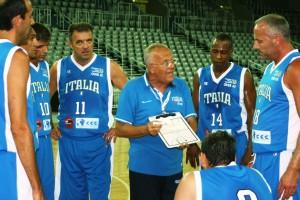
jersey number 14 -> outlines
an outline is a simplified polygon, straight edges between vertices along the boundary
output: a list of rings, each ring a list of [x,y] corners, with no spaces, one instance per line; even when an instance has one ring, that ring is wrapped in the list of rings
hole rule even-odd
[[[212,121],[211,126],[216,126],[217,123],[219,127],[222,126],[222,114],[220,113],[216,115],[216,113],[212,113]]]

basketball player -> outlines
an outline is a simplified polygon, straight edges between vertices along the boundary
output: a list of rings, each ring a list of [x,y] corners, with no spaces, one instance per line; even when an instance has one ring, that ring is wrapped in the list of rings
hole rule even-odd
[[[205,200],[234,199],[243,200],[247,199],[256,200],[272,200],[271,190],[268,184],[262,175],[258,171],[241,165],[237,165],[235,161],[235,142],[234,138],[225,132],[217,132],[217,134],[210,134],[202,140],[200,162],[203,169],[204,170],[191,172],[185,175],[181,181],[176,191],[175,200]]]
[[[0,54],[0,99],[1,104],[0,109],[0,164],[1,168],[0,173],[0,194],[1,198],[10,199],[33,199],[35,200],[44,199],[42,189],[39,178],[37,167],[35,163],[35,158],[33,136],[26,117],[27,110],[26,107],[26,91],[29,72],[29,60],[26,54],[21,48],[15,45],[24,44],[28,38],[33,21],[32,14],[32,6],[30,0],[0,0]]]
[[[29,125],[30,128],[33,135],[33,137],[35,150],[36,152],[39,147],[38,136],[36,124],[35,119],[36,121],[36,109],[34,104],[35,100],[34,98],[33,89],[31,86],[31,76],[29,71],[29,75],[27,85],[27,118]],[[30,30],[30,32],[28,38],[23,42],[19,44],[27,53],[28,54],[33,51],[33,41],[36,36],[36,34],[32,27]]]
[[[121,94],[119,101],[116,119],[117,136],[129,138],[130,143],[129,156],[129,162],[130,196],[131,200],[173,200],[178,183],[182,176],[182,149],[178,148],[167,148],[161,139],[158,135],[161,125],[148,121],[149,117],[159,115],[163,113],[180,112],[190,126],[196,131],[196,114],[194,111],[191,94],[186,82],[174,76],[175,65],[172,52],[165,44],[155,43],[148,46],[144,52],[144,60],[147,69],[144,75],[128,82]],[[194,157],[198,157],[197,151],[199,148],[196,143],[188,147],[187,156],[188,160],[195,160]],[[195,151],[195,155],[190,153]]]
[[[36,34],[34,39],[32,43],[33,49],[29,52],[30,62],[30,66],[31,86],[35,100],[34,104],[36,112],[36,121],[35,121],[38,133],[39,147],[36,152],[36,156],[39,173],[41,180],[42,185],[46,200],[54,200],[54,165],[52,148],[51,135],[50,135],[52,127],[51,126],[51,116],[49,82],[49,66],[45,59],[47,55],[50,38],[50,31],[43,25],[39,23],[34,23],[32,27]]]
[[[257,95],[256,106],[253,121],[253,130],[252,134],[253,142],[253,152],[257,155],[253,166],[262,173],[270,185],[273,192],[273,199],[300,199],[300,186],[299,182],[300,162],[300,141],[299,137],[300,125],[300,54],[297,49],[294,49],[290,41],[290,35],[289,24],[285,18],[276,14],[268,14],[256,20],[254,28],[254,43],[253,48],[259,51],[263,59],[273,60],[265,69],[257,91]]]
[[[233,50],[233,41],[229,35],[222,33],[214,37],[210,52],[212,64],[203,68],[199,68],[194,77],[193,86],[194,86],[193,97],[195,107],[198,111],[198,135],[202,140],[209,133],[213,133],[220,130],[225,131],[233,135],[236,140],[236,160],[238,164],[248,164],[251,158],[252,151],[251,148],[251,132],[252,120],[256,95],[254,84],[250,71],[230,61]]]
[[[110,141],[114,135],[114,129],[112,129],[113,117],[111,112],[113,92],[112,83],[121,90],[127,81],[126,77],[119,65],[107,58],[97,55],[93,51],[93,27],[88,24],[72,24],[69,29],[69,44],[73,51],[72,55],[62,59],[55,63],[50,72],[50,91],[52,96],[56,90],[58,90],[59,102],[59,123],[58,127],[61,133],[59,141],[59,157],[56,176],[57,175],[55,187],[55,198],[64,199],[88,199],[88,195],[91,200],[104,200],[108,198],[111,180],[110,171],[111,148]]]

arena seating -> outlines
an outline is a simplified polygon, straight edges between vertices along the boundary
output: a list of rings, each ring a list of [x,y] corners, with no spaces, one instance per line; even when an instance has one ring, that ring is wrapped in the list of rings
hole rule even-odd
[[[184,3],[179,0],[161,0],[163,4],[168,7],[171,15],[166,18],[145,13],[133,3],[124,2],[121,0],[67,0],[63,1],[45,0],[32,0],[34,7],[34,12],[36,21],[47,24],[51,28],[52,38],[50,44],[48,59],[51,65],[52,63],[63,56],[69,55],[71,51],[67,44],[67,28],[70,23],[87,22],[94,25],[95,45],[95,51],[100,54],[110,57],[120,63],[130,78],[135,77],[144,73],[145,69],[143,62],[143,49],[151,43],[156,42],[164,43],[172,49],[176,60],[176,75],[186,80],[191,88],[193,76],[198,68],[210,64],[210,59],[209,50],[212,38],[219,32],[226,32],[230,34],[234,41],[234,51],[233,60],[243,66],[249,67],[252,72],[257,83],[261,76],[264,67],[268,61],[262,61],[258,53],[252,49],[253,37],[251,33],[253,21],[238,20],[232,13],[227,10],[217,9],[205,1],[189,0]],[[297,36],[293,35],[294,44],[299,47]],[[119,92],[115,92],[117,97]],[[165,23],[166,19],[170,21]],[[195,10],[195,6],[199,8]]]

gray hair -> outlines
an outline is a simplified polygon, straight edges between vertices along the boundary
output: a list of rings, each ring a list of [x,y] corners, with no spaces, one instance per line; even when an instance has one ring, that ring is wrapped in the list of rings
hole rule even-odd
[[[261,17],[255,21],[255,25],[262,23],[266,23],[268,25],[270,32],[270,34],[278,34],[282,35],[288,42],[290,39],[290,29],[289,24],[285,17],[282,16],[277,14],[268,14],[266,15]]]
[[[171,51],[168,47],[167,45],[160,43],[152,43],[154,44],[150,44],[145,50],[144,48],[144,63],[147,65],[148,64],[149,56],[154,49],[159,48],[163,48],[167,49]]]

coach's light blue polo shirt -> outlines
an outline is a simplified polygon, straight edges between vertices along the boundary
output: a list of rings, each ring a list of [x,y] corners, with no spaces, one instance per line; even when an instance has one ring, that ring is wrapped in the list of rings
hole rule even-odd
[[[117,121],[135,126],[145,125],[149,122],[148,117],[158,115],[164,112],[180,112],[185,119],[192,116],[196,116],[193,105],[190,91],[185,81],[176,77],[162,95],[162,99],[154,87],[152,88],[145,75],[129,81],[122,91],[119,99],[119,103],[116,118]],[[158,135],[156,136],[146,135],[146,136],[135,138],[130,138],[129,163],[129,169],[132,171],[149,175],[166,176],[182,172],[182,151],[178,148],[167,148]]]

